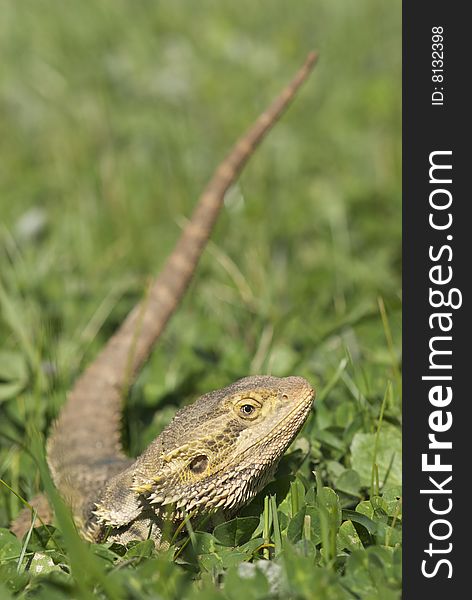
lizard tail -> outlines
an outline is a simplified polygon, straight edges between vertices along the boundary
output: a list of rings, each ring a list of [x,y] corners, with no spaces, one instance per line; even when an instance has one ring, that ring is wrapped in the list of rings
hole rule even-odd
[[[146,296],[131,312],[94,361],[79,378],[68,395],[66,403],[53,427],[47,446],[48,461],[55,484],[73,506],[82,503],[88,488],[92,489],[101,483],[97,479],[106,479],[127,465],[120,441],[122,399],[128,386],[145,363],[154,345],[185,292],[221,208],[225,193],[237,177],[255,149],[289,104],[315,64],[318,56],[312,52],[290,83],[244,135],[236,143],[230,152],[218,167],[199,199],[192,216],[160,274],[151,285]],[[89,473],[87,481],[82,481],[84,469]]]

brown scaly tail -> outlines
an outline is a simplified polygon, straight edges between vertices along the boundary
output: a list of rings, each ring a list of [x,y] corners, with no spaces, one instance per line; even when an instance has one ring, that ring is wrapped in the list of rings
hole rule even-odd
[[[231,151],[218,167],[199,200],[191,218],[160,274],[152,284],[145,299],[134,308],[94,361],[77,380],[52,430],[47,446],[48,461],[55,484],[76,510],[88,492],[108,478],[129,463],[122,450],[120,439],[120,419],[123,396],[128,386],[146,362],[154,345],[184,294],[219,213],[225,193],[238,176],[245,164],[265,135],[283,113],[311,71],[318,56],[312,52],[290,83],[244,135],[236,143]],[[84,465],[88,467],[90,477],[83,481]],[[94,477],[94,469],[101,474]]]

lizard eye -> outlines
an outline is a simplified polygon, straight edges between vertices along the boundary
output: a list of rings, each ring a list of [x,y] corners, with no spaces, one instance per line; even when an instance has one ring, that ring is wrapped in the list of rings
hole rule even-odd
[[[258,417],[259,413],[259,407],[253,405],[247,402],[244,402],[239,407],[239,416],[246,420],[254,420]]]
[[[250,396],[246,396],[241,398],[237,398],[234,404],[234,410],[237,415],[241,418],[245,420],[252,421],[256,419],[260,414],[262,407],[262,401],[256,398]]]

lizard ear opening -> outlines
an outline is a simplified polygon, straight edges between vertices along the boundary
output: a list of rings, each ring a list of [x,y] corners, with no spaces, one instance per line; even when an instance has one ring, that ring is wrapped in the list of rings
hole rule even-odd
[[[204,455],[198,455],[192,459],[188,465],[188,468],[195,474],[199,474],[203,473],[206,469],[208,465],[208,457]]]

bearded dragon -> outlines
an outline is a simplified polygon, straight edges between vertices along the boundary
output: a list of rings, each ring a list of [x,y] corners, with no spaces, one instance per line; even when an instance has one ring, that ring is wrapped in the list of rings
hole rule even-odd
[[[47,441],[47,460],[54,483],[70,507],[79,530],[86,539],[97,542],[107,539],[126,544],[129,540],[152,538],[159,546],[166,521],[178,522],[187,514],[210,513],[219,509],[226,515],[232,515],[259,492],[272,477],[281,457],[304,423],[311,409],[314,393],[312,386],[302,377],[251,376],[240,380],[222,389],[207,394],[177,412],[173,420],[137,459],[126,457],[121,445],[121,408],[128,384],[139,373],[186,290],[222,205],[225,193],[235,180],[258,145],[287,107],[315,64],[318,55],[310,52],[304,64],[289,84],[238,141],[218,167],[202,194],[191,217],[161,273],[152,284],[145,298],[130,313],[93,362],[78,379],[70,392]],[[23,533],[29,524],[23,515],[11,527],[18,534]],[[35,503],[44,516],[45,512],[44,497]]]

